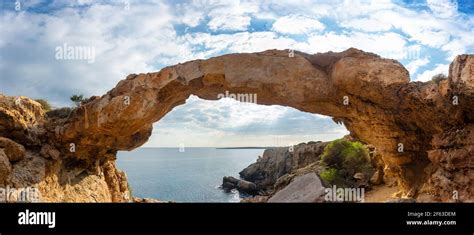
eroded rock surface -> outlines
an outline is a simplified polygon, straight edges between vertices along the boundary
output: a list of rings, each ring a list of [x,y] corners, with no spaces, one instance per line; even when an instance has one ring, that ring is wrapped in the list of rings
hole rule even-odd
[[[267,149],[264,151],[263,156],[254,163],[250,165],[239,173],[241,178],[255,183],[260,190],[264,190],[273,189],[279,178],[283,177],[280,181],[289,178],[283,176],[293,173],[297,170],[305,167],[320,160],[319,157],[323,151],[328,142],[310,142],[306,144],[305,143],[299,144],[290,148],[286,147],[282,147]]]
[[[312,55],[297,52],[291,57],[286,50],[271,50],[258,53],[240,54],[231,54],[203,60],[197,60],[164,68],[160,72],[130,75],[102,97],[92,97],[80,107],[67,114],[47,118],[37,103],[24,97],[0,97],[0,135],[23,145],[27,151],[26,158],[11,166],[40,157],[44,162],[44,173],[39,173],[39,182],[56,189],[45,193],[52,200],[72,199],[60,196],[61,192],[72,195],[74,184],[87,189],[84,198],[91,201],[129,201],[123,175],[116,170],[113,164],[117,150],[131,150],[144,144],[151,134],[153,123],[158,121],[176,106],[183,104],[192,93],[203,99],[216,100],[224,93],[243,94],[257,94],[257,104],[290,106],[305,112],[316,113],[331,116],[337,122],[342,122],[356,139],[375,146],[377,152],[382,157],[385,175],[394,175],[400,190],[400,196],[415,197],[421,191],[432,192],[436,200],[449,201],[455,191],[460,201],[472,201],[472,166],[470,159],[474,156],[472,130],[474,122],[474,55],[462,55],[457,57],[450,66],[449,80],[438,83],[410,82],[408,71],[398,62],[352,48],[340,53],[320,53]],[[57,154],[43,154],[46,158],[40,156],[39,151],[44,144],[48,144],[61,153],[54,159]],[[71,144],[75,145],[75,152],[70,152]],[[104,193],[92,194],[94,190]]]
[[[93,157],[93,153],[84,158],[79,158],[71,154],[70,148],[62,148],[63,144],[59,143],[51,131],[65,120],[56,120],[47,116],[43,111],[40,104],[26,97],[8,97],[0,94],[0,187],[11,190],[8,196],[2,195],[0,201],[33,201],[56,202],[122,202],[131,200],[125,175],[115,168],[114,156],[104,155]],[[22,191],[31,194],[26,197],[20,197]],[[34,188],[39,191],[33,193],[27,188]]]
[[[18,161],[23,159],[25,155],[25,147],[7,138],[1,137],[0,138],[0,148],[3,148],[4,151],[10,161]]]
[[[257,185],[252,182],[247,181],[235,178],[231,176],[227,176],[223,177],[223,182],[221,186],[225,191],[229,191],[233,189],[237,189],[240,192],[246,193],[251,195],[256,194],[258,190]]]
[[[325,192],[325,188],[322,184],[318,176],[314,173],[310,173],[296,177],[287,187],[279,191],[268,200],[269,203],[276,202],[286,203],[293,202],[322,202]]]

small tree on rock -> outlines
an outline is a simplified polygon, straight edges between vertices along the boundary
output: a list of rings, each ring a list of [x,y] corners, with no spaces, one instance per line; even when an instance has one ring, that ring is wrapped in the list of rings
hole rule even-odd
[[[76,106],[76,107],[80,107],[82,101],[83,103],[84,99],[84,98],[82,94],[80,95],[72,95],[70,98],[71,102],[72,100]]]

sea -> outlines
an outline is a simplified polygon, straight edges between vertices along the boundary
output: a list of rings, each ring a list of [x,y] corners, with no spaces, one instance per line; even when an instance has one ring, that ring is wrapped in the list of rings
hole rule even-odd
[[[117,155],[117,167],[126,172],[133,196],[144,198],[152,198],[164,201],[185,202],[239,202],[241,198],[248,196],[248,195],[241,194],[237,191],[225,192],[220,188],[223,176],[230,176],[239,177],[238,173],[249,165],[255,162],[259,156],[263,154],[264,149],[230,149],[208,148],[187,148],[182,149],[178,148],[139,148],[130,152],[120,151]]]

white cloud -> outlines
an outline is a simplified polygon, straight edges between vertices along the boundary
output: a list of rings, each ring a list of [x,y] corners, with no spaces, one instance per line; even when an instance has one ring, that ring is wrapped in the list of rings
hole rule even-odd
[[[209,22],[208,25],[210,29],[215,31],[218,30],[228,30],[241,31],[246,30],[250,23],[251,18],[248,16],[241,15],[223,14],[215,14]]]
[[[303,113],[289,107],[257,105],[250,103],[241,103],[231,99],[222,99],[218,101],[209,101],[200,99],[195,96],[191,96],[184,105],[176,107],[154,126],[153,134],[145,146],[150,147],[175,147],[181,144],[190,147],[216,146],[220,147],[237,146],[282,146],[317,140],[330,140],[342,137],[348,133],[344,126],[335,124],[332,120],[325,116]]]
[[[392,26],[390,23],[380,21],[376,19],[364,18],[355,18],[357,19],[352,19],[341,23],[342,27],[352,28],[367,32],[373,32],[386,31],[391,30]]]
[[[416,73],[420,67],[427,65],[430,61],[428,58],[422,58],[420,59],[414,60],[409,63],[405,66],[410,73],[410,75],[412,75],[416,74]]]
[[[209,6],[203,6],[210,3],[216,3],[209,11],[207,15],[210,19],[207,25],[211,30],[216,31],[220,30],[235,31],[242,31],[247,29],[250,24],[251,20],[250,14],[258,12],[259,7],[258,2],[246,1],[236,1],[233,0],[229,1],[218,1],[214,2],[212,1],[208,2],[204,1],[199,3],[199,0],[197,5],[205,8],[209,8]]]
[[[208,121],[207,125],[221,129],[236,128],[255,123],[271,123],[280,118],[287,112],[289,108],[276,106],[264,106],[251,103],[242,103],[229,98],[224,98],[218,102],[201,100],[195,96],[191,96],[187,101],[188,105],[190,102],[192,105],[191,109],[200,113],[213,113],[214,110],[218,110],[227,114],[225,117],[221,115]]]
[[[192,2],[196,4],[183,3],[179,3],[169,9],[174,12],[173,13],[174,16],[180,16],[178,17],[173,17],[173,23],[184,24],[190,27],[195,27],[197,26],[204,20],[205,16],[205,12],[202,7],[203,6],[198,6],[196,2]]]
[[[240,33],[228,34],[221,34],[215,35],[207,33],[198,33],[185,35],[181,39],[192,47],[204,46],[206,49],[203,55],[206,57],[213,54],[225,52],[253,52],[271,49],[283,49],[292,48],[297,42],[293,39],[285,37],[279,37],[275,32],[255,32],[251,33],[247,32],[238,32]]]
[[[273,30],[280,33],[287,34],[304,34],[309,33],[315,31],[321,31],[326,27],[316,19],[304,16],[298,15],[288,15],[290,16],[285,16],[278,19],[273,25],[272,31]]]
[[[396,58],[404,55],[408,49],[406,40],[401,35],[391,32],[377,34],[358,32],[338,34],[334,32],[330,32],[323,35],[313,35],[308,38],[307,50],[313,53],[331,51],[342,51],[352,47],[358,48],[367,51],[376,53],[384,56],[385,57]]]
[[[300,9],[303,11],[309,10],[313,13],[318,16],[326,16],[341,22],[350,19],[366,17],[371,15],[376,12],[384,10],[391,10],[396,9],[397,5],[390,0],[341,0],[339,1],[316,1],[316,3],[310,4],[312,3],[301,4],[302,8]]]
[[[103,94],[130,73],[143,72],[153,70],[153,63],[175,63],[192,58],[191,52],[176,40],[177,36],[171,23],[172,18],[166,5],[159,4],[135,6],[126,11],[122,5],[110,5],[94,4],[89,7],[82,9],[80,13],[72,8],[64,8],[48,14],[38,14],[23,12],[6,12],[2,15],[0,47],[3,57],[1,61],[2,75],[15,82],[4,82],[12,86],[2,86],[6,93],[12,95],[21,95],[28,94],[35,98],[45,98],[51,100],[54,106],[69,105],[68,97],[74,93],[82,93],[87,96]],[[66,43],[71,46],[82,46],[93,47],[96,52],[95,62],[91,64],[80,60],[56,60],[54,56],[56,47],[61,46]],[[34,67],[42,68],[40,76],[26,76],[27,72]],[[15,83],[29,84],[27,86],[19,86]],[[48,84],[48,86],[41,86],[37,84]]]
[[[447,52],[448,54],[446,58],[446,61],[450,62],[451,61],[458,55],[467,53],[469,51],[468,48],[473,46],[474,44],[474,32],[470,35],[466,35],[462,37],[454,39],[444,45],[443,45],[441,49]],[[471,48],[471,52],[472,54],[472,50]]]
[[[435,47],[440,47],[449,41],[450,34],[449,33],[448,26],[445,22],[441,21],[426,13],[412,11],[404,9],[396,12],[394,11],[383,11],[375,13],[371,17],[385,24],[390,24],[394,27],[401,30],[405,33],[409,35],[409,39],[417,41],[424,45]]]
[[[335,4],[332,9],[330,16],[338,21],[341,25],[362,31],[373,32],[383,31],[389,29],[395,29],[400,30],[405,34],[408,41],[443,50],[449,54],[449,60],[451,60],[455,54],[474,46],[474,35],[472,31],[474,27],[474,18],[470,15],[466,15],[460,14],[457,10],[457,5],[455,1],[442,0],[438,1],[428,1],[425,6],[430,7],[429,11],[404,7],[404,5],[396,4],[386,1],[345,1],[344,4]],[[459,45],[444,46],[451,43]],[[463,44],[464,48],[461,48],[459,44]],[[452,42],[458,40],[463,42]]]
[[[443,18],[447,18],[455,16],[459,13],[457,11],[458,6],[456,1],[446,0],[427,0],[427,4],[428,6],[434,14],[435,16]]]
[[[441,73],[447,75],[449,70],[449,64],[437,64],[435,68],[431,70],[428,70],[422,73],[417,76],[416,81],[421,81],[425,82],[431,80],[433,76],[434,76]]]
[[[233,43],[229,46],[229,50],[236,52],[253,52],[271,49],[285,49],[290,48],[297,42],[291,38],[279,37],[274,33],[270,32],[257,32],[253,33],[246,33],[237,40],[231,42]]]

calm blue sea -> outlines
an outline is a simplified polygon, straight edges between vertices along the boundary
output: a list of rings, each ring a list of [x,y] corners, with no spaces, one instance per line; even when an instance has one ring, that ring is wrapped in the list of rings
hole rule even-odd
[[[240,199],[239,193],[235,191],[230,193],[226,193],[218,187],[222,184],[222,176],[230,176],[239,177],[238,173],[247,166],[256,161],[257,157],[263,153],[264,149],[226,149],[204,148],[185,148],[185,152],[179,152],[179,148],[140,148],[130,152],[118,152],[117,163],[118,168],[126,172],[134,196],[141,197],[155,198],[162,200],[169,200],[179,202],[238,202]]]

